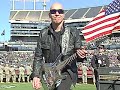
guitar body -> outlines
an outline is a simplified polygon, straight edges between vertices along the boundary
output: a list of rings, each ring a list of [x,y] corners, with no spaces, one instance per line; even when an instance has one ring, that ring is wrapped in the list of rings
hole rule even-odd
[[[43,85],[44,90],[53,90],[57,85],[58,87],[58,85],[62,79],[62,76],[59,70],[55,69],[57,68],[52,66],[53,65],[44,64],[44,66],[42,68],[42,81],[41,81]]]
[[[77,57],[76,54],[76,53],[70,56],[70,57],[65,60],[61,62],[59,61],[52,63],[44,63],[41,70],[42,70],[42,80],[41,80],[44,90],[54,90],[54,88],[59,86],[62,80],[63,79],[67,76],[63,75],[61,75],[61,70],[67,65],[71,62]]]

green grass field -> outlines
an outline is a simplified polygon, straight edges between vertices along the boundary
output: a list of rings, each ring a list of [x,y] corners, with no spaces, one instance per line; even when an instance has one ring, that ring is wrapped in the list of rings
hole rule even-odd
[[[0,90],[35,90],[32,88],[32,84],[30,83],[0,83]],[[95,85],[89,84],[77,84],[76,87],[73,87],[73,90],[95,90]],[[42,88],[42,90],[43,90],[43,89]]]

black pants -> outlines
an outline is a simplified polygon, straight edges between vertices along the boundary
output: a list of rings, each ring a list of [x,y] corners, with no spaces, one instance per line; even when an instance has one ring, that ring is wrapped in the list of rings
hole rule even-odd
[[[55,90],[72,90],[70,89],[72,84],[72,80],[68,72],[64,72],[63,75],[65,75],[65,78],[63,78],[59,86],[54,89]]]

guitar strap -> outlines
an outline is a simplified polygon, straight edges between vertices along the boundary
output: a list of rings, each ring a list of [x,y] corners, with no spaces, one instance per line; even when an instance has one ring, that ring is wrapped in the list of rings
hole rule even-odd
[[[65,29],[65,31],[63,35],[62,36],[62,46],[61,44],[62,50],[62,54],[65,55],[67,54],[68,50],[69,43],[70,35],[70,28],[66,26]]]

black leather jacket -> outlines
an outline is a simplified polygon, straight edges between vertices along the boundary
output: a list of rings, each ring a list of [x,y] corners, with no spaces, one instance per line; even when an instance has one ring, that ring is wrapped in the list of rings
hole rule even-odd
[[[37,47],[35,51],[35,55],[33,65],[33,77],[40,77],[41,71],[40,73],[41,64],[42,66],[43,56],[45,59],[45,61],[48,61],[50,56],[52,52],[53,42],[53,37],[52,35],[53,31],[51,30],[51,26],[50,26],[48,27],[47,27],[40,31],[39,38],[38,37]],[[65,26],[64,30],[68,29],[69,27],[70,31],[70,39],[68,49],[69,47],[70,53],[69,51],[65,57],[64,55],[64,59],[68,57],[74,53],[75,51],[75,49],[80,48],[81,44],[80,34],[79,36],[80,31],[75,28],[71,27]],[[68,68],[73,72],[77,73],[77,71],[76,60],[75,60],[69,65],[70,66],[66,68]],[[62,39],[61,41],[60,39],[60,45],[61,43]],[[64,34],[64,31],[63,32]]]

